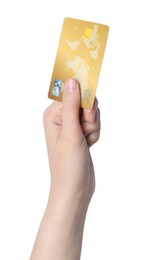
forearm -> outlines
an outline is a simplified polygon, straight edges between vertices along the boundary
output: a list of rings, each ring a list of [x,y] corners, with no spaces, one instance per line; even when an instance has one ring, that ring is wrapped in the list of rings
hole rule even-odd
[[[56,198],[56,199],[51,196],[50,195],[49,199],[38,233],[30,260],[79,260],[80,258],[82,241],[84,225],[85,218],[86,214],[86,210],[84,206],[78,201],[74,199]]]

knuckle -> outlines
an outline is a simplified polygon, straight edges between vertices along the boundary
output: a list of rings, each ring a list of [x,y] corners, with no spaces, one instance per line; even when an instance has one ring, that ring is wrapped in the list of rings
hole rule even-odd
[[[99,127],[99,121],[95,121],[92,126],[92,128],[94,131],[98,129]]]
[[[93,135],[88,138],[88,142],[92,145],[96,143],[99,139],[100,135],[100,131],[99,130],[95,132],[92,134]]]
[[[97,134],[95,140],[95,144],[99,139],[99,134]]]

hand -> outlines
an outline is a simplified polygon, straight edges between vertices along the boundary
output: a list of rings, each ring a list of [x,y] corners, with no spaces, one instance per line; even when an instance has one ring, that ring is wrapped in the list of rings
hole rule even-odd
[[[65,260],[79,260],[80,258],[85,217],[89,203],[94,191],[95,185],[94,169],[89,149],[99,138],[100,130],[100,116],[97,99],[96,99],[92,110],[87,110],[80,108],[80,91],[78,83],[72,79],[66,82],[65,85],[63,95],[63,102],[54,102],[48,107],[44,113],[44,125],[51,175],[51,188],[47,205],[44,215],[42,219],[35,243],[33,249],[30,260],[45,260],[47,259],[54,260],[60,259]]]
[[[44,111],[44,124],[50,168],[51,176],[51,187],[50,196],[56,200],[64,199],[68,200],[72,199],[80,202],[87,206],[93,194],[95,187],[94,169],[89,149],[99,138],[100,132],[100,113],[98,107],[98,102],[95,98],[94,107],[90,110],[80,108],[80,89],[78,83],[74,79],[70,79],[65,83],[62,102],[55,101]]]

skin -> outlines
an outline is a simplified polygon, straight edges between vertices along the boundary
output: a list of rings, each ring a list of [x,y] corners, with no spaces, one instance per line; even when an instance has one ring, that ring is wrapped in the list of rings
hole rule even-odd
[[[84,226],[87,210],[91,199],[95,189],[95,177],[93,164],[89,148],[99,139],[100,131],[100,113],[97,99],[95,99],[94,105],[91,110],[80,108],[80,91],[79,84],[73,78],[65,82],[62,102],[54,101],[45,111],[43,117],[45,133],[51,177],[51,182],[50,191],[44,215],[41,222],[31,255],[30,260],[79,260],[81,255],[81,250]]]

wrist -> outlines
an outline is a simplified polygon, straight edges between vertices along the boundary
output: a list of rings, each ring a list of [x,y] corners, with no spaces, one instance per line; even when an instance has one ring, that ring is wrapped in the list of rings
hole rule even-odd
[[[48,201],[46,209],[46,212],[50,212],[51,215],[54,214],[61,218],[70,218],[74,219],[75,222],[82,220],[82,222],[84,222],[86,215],[88,207],[88,203],[85,201],[75,196],[62,196],[57,194],[52,191],[53,192],[50,192]]]
[[[47,205],[40,227],[37,238],[35,244],[35,248],[33,253],[31,259],[40,259],[40,252],[38,258],[34,258],[36,253],[38,256],[37,250],[45,255],[49,254],[48,255],[48,259],[61,259],[65,260],[66,259],[73,260],[80,259],[80,256],[82,241],[84,225],[86,213],[86,209],[80,205],[77,200],[76,202],[71,199],[59,196],[57,197],[50,193]],[[46,248],[48,248],[48,252],[47,254]]]

